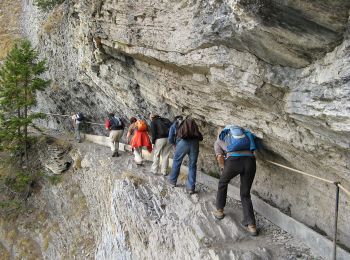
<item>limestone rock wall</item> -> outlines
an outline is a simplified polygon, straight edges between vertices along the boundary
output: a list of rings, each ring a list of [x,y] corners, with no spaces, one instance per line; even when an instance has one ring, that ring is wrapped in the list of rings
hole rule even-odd
[[[259,156],[257,177],[254,186],[254,192],[297,219],[329,235],[332,234],[334,187],[269,165],[263,159],[270,159],[328,179],[340,180],[345,186],[350,187],[350,99],[350,43],[349,2],[345,0],[325,1],[311,1],[190,0],[178,1],[68,0],[50,14],[42,15],[26,0],[24,5],[23,25],[24,33],[35,43],[46,58],[51,68],[47,75],[52,79],[52,86],[40,96],[37,110],[65,114],[82,109],[94,121],[102,121],[107,111],[113,110],[127,117],[136,116],[145,117],[151,111],[167,116],[173,116],[180,113],[189,114],[198,120],[206,138],[202,144],[199,166],[206,172],[217,171],[212,148],[218,126],[234,123],[250,129],[262,138],[264,148]],[[350,227],[346,224],[350,213],[349,199],[342,194],[341,201],[339,240],[350,248]],[[68,123],[56,118],[44,123],[54,129]],[[92,127],[93,131],[103,133],[102,128]]]

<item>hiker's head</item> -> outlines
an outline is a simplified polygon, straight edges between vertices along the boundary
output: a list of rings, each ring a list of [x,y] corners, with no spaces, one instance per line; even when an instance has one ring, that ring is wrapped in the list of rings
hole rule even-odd
[[[153,113],[150,113],[149,116],[149,118],[151,121],[158,117],[158,115]]]
[[[217,130],[216,134],[217,132],[217,136],[219,136],[223,129],[223,127],[218,127]]]
[[[175,122],[181,122],[183,120],[183,116],[181,115],[177,115],[179,116],[175,116],[174,121]]]
[[[110,117],[114,117],[115,114],[113,112],[109,112],[108,115]]]
[[[132,124],[136,122],[138,120],[134,117],[131,117],[130,120],[130,124]]]

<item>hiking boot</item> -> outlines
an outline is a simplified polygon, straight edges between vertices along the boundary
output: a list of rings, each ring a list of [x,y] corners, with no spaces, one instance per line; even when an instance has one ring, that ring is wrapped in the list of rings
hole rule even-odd
[[[220,220],[224,218],[225,217],[224,210],[222,209],[218,209],[212,212],[212,213],[216,219]]]
[[[185,189],[186,193],[189,193],[187,194],[191,195],[195,193],[195,190],[193,189],[187,189],[186,187],[186,191]]]
[[[176,187],[176,183],[174,183],[170,181],[168,182],[171,187],[174,188]]]
[[[258,232],[257,231],[256,225],[249,225],[245,226],[246,231],[252,236],[257,236]]]

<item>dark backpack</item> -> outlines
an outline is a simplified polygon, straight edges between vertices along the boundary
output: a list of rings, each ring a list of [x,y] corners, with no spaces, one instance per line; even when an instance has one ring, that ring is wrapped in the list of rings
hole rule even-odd
[[[203,137],[199,130],[198,126],[194,120],[190,118],[187,118],[180,124],[177,130],[177,139],[197,139],[200,141],[204,140],[203,139]]]
[[[111,117],[109,118],[110,122],[110,129],[113,130],[123,129],[123,123],[120,118],[116,117]]]
[[[76,120],[80,122],[84,120],[85,118],[84,114],[82,112],[78,112],[77,115],[77,116]]]
[[[161,136],[168,136],[169,130],[172,124],[172,123],[169,119],[165,118],[159,118],[159,126],[160,126],[158,130],[158,135]]]

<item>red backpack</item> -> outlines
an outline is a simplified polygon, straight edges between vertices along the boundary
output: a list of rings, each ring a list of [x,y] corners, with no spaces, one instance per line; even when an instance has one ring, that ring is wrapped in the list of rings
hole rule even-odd
[[[147,128],[147,123],[143,120],[139,120],[134,124],[136,125],[136,129],[139,131],[147,131],[148,127]]]

